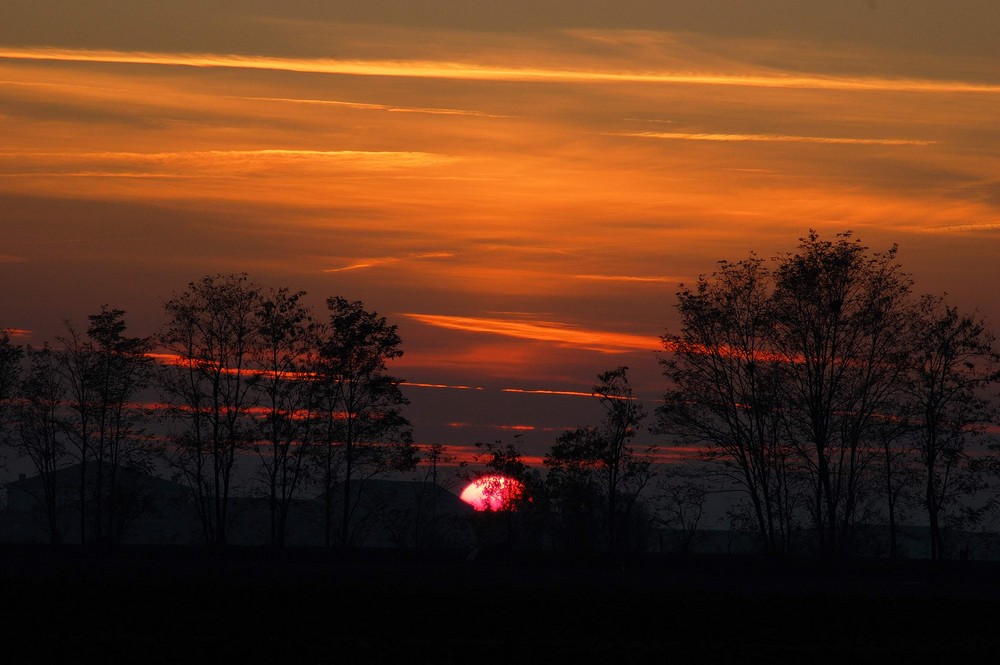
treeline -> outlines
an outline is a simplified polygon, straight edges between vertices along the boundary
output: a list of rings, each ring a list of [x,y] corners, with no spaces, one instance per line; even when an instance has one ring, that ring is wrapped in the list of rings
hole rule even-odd
[[[271,546],[284,544],[290,507],[308,485],[323,496],[326,546],[348,544],[360,484],[384,472],[413,470],[419,460],[410,425],[400,411],[406,403],[397,379],[388,373],[387,362],[403,354],[396,326],[358,302],[334,296],[327,301],[327,317],[320,321],[302,301],[303,292],[264,288],[244,274],[205,276],[165,304],[166,321],[156,338],[129,337],[123,311],[106,307],[90,317],[86,332],[67,322],[65,335],[42,347],[21,349],[5,333],[0,340],[4,440],[18,456],[29,458],[42,484],[41,501],[52,541],[60,540],[58,471],[69,463],[79,465],[79,542],[117,543],[138,505],[124,479],[124,470],[147,471],[162,460],[187,484],[205,543],[226,545],[237,461],[249,452],[257,455],[256,479],[269,504]],[[139,403],[157,394],[159,403]]]
[[[827,242],[812,231],[794,251],[766,262],[754,255],[734,263],[722,262],[716,271],[677,293],[681,331],[666,335],[663,369],[670,386],[658,411],[659,430],[675,440],[697,441],[708,447],[704,456],[714,477],[743,492],[743,526],[756,534],[764,552],[787,552],[802,549],[807,532],[813,548],[829,556],[853,552],[861,524],[888,524],[891,556],[896,556],[898,525],[921,514],[929,526],[931,558],[944,557],[944,529],[974,527],[994,505],[984,481],[997,469],[998,443],[992,436],[974,450],[971,442],[998,422],[994,399],[1000,368],[993,335],[977,313],[962,313],[940,296],[914,294],[912,280],[897,262],[897,251],[871,252],[848,233]]]
[[[544,525],[540,533],[559,533],[559,542],[615,550],[650,547],[650,527],[665,527],[674,535],[674,546],[689,550],[696,545],[708,496],[724,491],[741,497],[728,514],[732,533],[750,534],[758,550],[768,554],[813,553],[831,557],[873,552],[876,527],[887,533],[884,554],[900,556],[902,526],[926,523],[931,559],[946,557],[946,533],[980,527],[998,506],[988,481],[1000,474],[1000,442],[990,428],[997,427],[996,390],[1000,380],[1000,360],[991,330],[977,313],[962,313],[942,296],[914,294],[912,277],[897,262],[897,248],[874,253],[847,232],[828,242],[812,231],[795,250],[766,261],[753,254],[737,262],[721,261],[716,270],[676,293],[681,329],[663,336],[662,370],[667,386],[649,431],[666,445],[694,446],[703,451],[683,464],[655,466],[655,448],[637,449],[630,441],[645,420],[641,404],[632,397],[625,368],[602,374],[594,392],[606,407],[603,424],[564,433],[544,458],[548,474],[542,482],[494,451],[493,467],[523,479],[528,489],[516,507],[526,532],[533,518]]]
[[[481,542],[508,546],[620,553],[656,547],[655,533],[671,533],[674,547],[689,550],[697,545],[707,501],[714,492],[741,496],[729,514],[733,531],[750,535],[760,551],[773,554],[809,552],[838,557],[862,551],[867,526],[887,525],[889,556],[898,556],[900,527],[925,520],[933,559],[946,556],[945,532],[977,526],[995,506],[986,482],[1000,470],[1000,447],[992,437],[974,442],[997,423],[994,394],[1000,378],[1000,362],[993,335],[978,313],[962,313],[942,296],[914,294],[912,278],[898,264],[896,248],[874,253],[847,232],[828,242],[811,232],[794,251],[766,261],[754,255],[726,263],[677,292],[680,330],[663,335],[665,396],[652,417],[634,397],[625,366],[601,373],[593,392],[604,410],[601,421],[559,435],[544,458],[544,471],[527,467],[516,443],[480,443],[479,467],[463,469],[469,480],[491,472],[517,482],[483,487],[503,494],[499,510],[475,516]],[[119,469],[148,469],[163,459],[188,486],[205,542],[225,545],[237,459],[256,453],[256,480],[270,507],[270,545],[282,546],[295,499],[309,490],[323,501],[326,546],[348,546],[363,483],[381,474],[413,472],[423,459],[433,482],[449,451],[439,444],[423,451],[414,445],[399,381],[387,368],[403,352],[397,328],[359,302],[331,297],[321,318],[303,303],[304,292],[264,288],[244,275],[215,275],[192,283],[165,304],[166,322],[155,338],[128,337],[123,311],[104,307],[81,332],[70,323],[55,344],[25,349],[0,336],[0,401],[7,445],[31,460],[45,488],[43,500],[52,536],[57,539],[55,472],[71,462],[80,466],[80,542],[117,542],[128,514],[118,475]],[[657,464],[657,446],[639,446],[635,436],[645,428],[644,440],[698,447],[704,452],[678,465]],[[158,394],[159,403],[138,406],[141,395]]]

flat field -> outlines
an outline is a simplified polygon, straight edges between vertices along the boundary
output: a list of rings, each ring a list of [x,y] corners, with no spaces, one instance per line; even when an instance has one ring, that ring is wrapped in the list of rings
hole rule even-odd
[[[364,550],[333,554],[315,550],[291,550],[276,554],[254,549],[128,548],[110,552],[77,548],[7,547],[0,549],[0,663],[95,662],[162,663],[470,663],[748,663],[765,658],[773,662],[958,662],[1000,654],[1000,567],[997,563],[858,560],[833,564],[814,560],[716,556],[635,558],[612,565],[604,560],[486,552],[469,561],[467,552],[399,552]]]

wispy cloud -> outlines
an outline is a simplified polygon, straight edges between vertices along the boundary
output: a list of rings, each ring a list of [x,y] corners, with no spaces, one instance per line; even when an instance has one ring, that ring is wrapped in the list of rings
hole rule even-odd
[[[478,386],[431,383],[409,382],[404,381],[399,384],[403,386],[419,388],[436,389],[465,390],[480,391],[484,390],[483,388]]]
[[[931,234],[968,233],[981,232],[991,232],[1000,231],[1000,222],[989,222],[987,223],[980,223],[960,224],[931,227],[926,227],[914,229],[917,232]]]
[[[622,275],[580,274],[582,275],[574,275],[575,279],[594,281],[625,282],[652,283],[677,283],[685,280],[683,278],[664,276],[644,276]]]
[[[586,329],[563,323],[543,321],[523,321],[495,318],[486,318],[409,313],[405,316],[430,326],[467,332],[483,333],[530,340],[548,342],[569,347],[574,347],[606,353],[619,353],[638,350],[658,350],[661,346],[658,337]]]
[[[1000,84],[918,79],[804,75],[767,72],[750,74],[709,73],[670,71],[632,71],[499,66],[459,62],[407,60],[307,59],[248,55],[44,48],[2,48],[0,58],[25,60],[103,63],[270,70],[343,75],[504,81],[658,83],[801,89],[974,93],[1000,93]]]
[[[590,397],[594,396],[592,392],[561,390],[533,389],[503,388],[500,392],[519,394],[544,395],[563,396]]]
[[[617,135],[645,138],[676,140],[727,142],[801,143],[859,145],[908,146],[920,146],[935,145],[936,141],[908,139],[878,138],[827,137],[819,136],[804,136],[773,134],[699,133],[671,132],[637,132],[633,133],[623,133]]]
[[[231,96],[230,99],[326,106],[331,106],[350,109],[380,111],[399,113],[414,113],[436,115],[448,115],[490,118],[502,118],[510,116],[492,114],[482,111],[448,108],[412,107],[348,101],[300,98],[263,97],[251,96]]]
[[[434,253],[416,254],[398,257],[385,257],[365,259],[360,259],[345,266],[334,268],[324,269],[323,272],[330,273],[342,272],[377,267],[405,262],[441,258],[449,258],[454,256],[454,253],[442,252],[432,252]]]
[[[17,338],[25,338],[31,336],[32,332],[33,331],[25,329],[17,328],[2,328],[1,330],[6,333],[12,337]]]
[[[0,175],[72,175],[134,177],[206,177],[204,171],[218,170],[224,175],[261,168],[270,169],[278,165],[308,167],[343,167],[352,169],[379,170],[409,169],[453,162],[455,158],[439,154],[415,151],[305,150],[303,149],[267,149],[153,152],[0,152]],[[64,170],[44,171],[40,168],[71,167]]]

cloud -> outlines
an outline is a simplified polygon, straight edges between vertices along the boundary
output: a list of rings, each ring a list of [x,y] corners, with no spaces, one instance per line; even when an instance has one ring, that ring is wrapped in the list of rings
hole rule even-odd
[[[501,392],[519,394],[544,395],[564,396],[593,397],[595,395],[591,392],[560,390],[534,389],[502,388]]]
[[[170,178],[228,176],[262,170],[268,173],[276,167],[322,168],[327,167],[384,171],[403,170],[452,162],[455,158],[438,154],[416,151],[311,150],[273,149],[152,152],[15,152],[0,153],[0,175],[53,176],[150,177]]]
[[[485,389],[479,386],[459,385],[432,383],[424,383],[404,381],[400,383],[401,386],[417,388],[438,389],[463,390],[481,391]]]
[[[34,48],[0,48],[0,58],[22,60],[176,66],[203,68],[234,68],[342,75],[500,81],[587,83],[631,83],[676,84],[801,89],[919,92],[1000,93],[1000,84],[903,78],[827,76],[765,72],[753,74],[709,73],[674,71],[638,71],[529,67],[510,67],[449,61],[297,58],[203,53],[178,53],[84,49]]]
[[[520,321],[505,319],[407,313],[403,315],[427,325],[441,328],[468,332],[483,333],[536,341],[548,342],[567,347],[573,347],[605,353],[620,353],[639,350],[657,350],[662,346],[657,337],[585,329],[567,324],[544,321]]]
[[[1000,222],[994,222],[992,223],[981,223],[959,224],[932,227],[928,227],[916,229],[918,233],[937,234],[962,233],[987,232],[991,232],[1000,231]]]
[[[7,333],[10,337],[17,338],[23,338],[30,337],[33,331],[19,328],[1,328],[2,331]]]
[[[684,278],[664,276],[642,276],[620,275],[580,274],[582,275],[574,275],[575,279],[595,281],[626,282],[653,283],[678,283],[684,281]]]
[[[360,259],[343,267],[324,269],[323,272],[330,273],[349,271],[384,266],[404,262],[441,258],[449,258],[454,256],[454,253],[442,252],[432,252],[434,253],[416,254],[399,257],[386,257],[366,259]]]
[[[298,98],[265,97],[247,96],[231,96],[230,99],[287,103],[310,105],[330,106],[360,110],[368,110],[401,113],[414,113],[436,115],[448,115],[493,118],[507,118],[511,116],[493,114],[481,111],[447,108],[412,107],[347,101]]]
[[[727,142],[803,143],[859,145],[910,146],[920,146],[935,145],[936,141],[884,138],[866,138],[803,136],[772,134],[697,133],[673,132],[636,132],[617,135],[645,138],[676,140]]]

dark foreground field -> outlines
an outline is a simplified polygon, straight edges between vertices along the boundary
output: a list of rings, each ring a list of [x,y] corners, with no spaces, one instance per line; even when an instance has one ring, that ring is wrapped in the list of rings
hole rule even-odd
[[[0,663],[128,662],[133,663],[348,663],[371,662],[485,663],[570,662],[623,663],[750,663],[766,657],[773,662],[974,662],[1000,654],[1000,570],[995,563],[963,562],[935,568],[926,562],[863,561],[831,566],[805,560],[766,561],[752,558],[702,557],[692,559],[648,558],[613,567],[602,562],[493,555],[467,561],[466,552],[400,553],[362,551],[336,557],[316,551],[291,551],[278,558],[257,550],[127,549],[112,554],[74,549],[10,547],[0,550]]]

